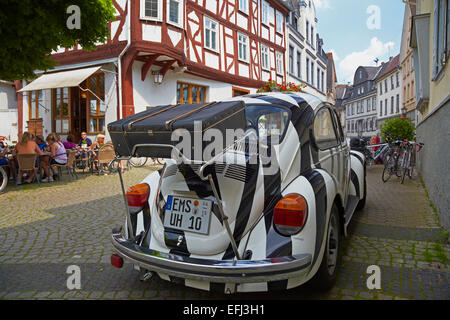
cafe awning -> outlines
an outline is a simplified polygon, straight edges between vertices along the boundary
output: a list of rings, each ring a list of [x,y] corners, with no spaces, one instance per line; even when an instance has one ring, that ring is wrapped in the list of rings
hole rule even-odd
[[[80,69],[65,71],[44,74],[24,87],[18,92],[58,88],[71,87],[76,87],[82,82],[99,70],[100,70],[101,66],[95,67]]]

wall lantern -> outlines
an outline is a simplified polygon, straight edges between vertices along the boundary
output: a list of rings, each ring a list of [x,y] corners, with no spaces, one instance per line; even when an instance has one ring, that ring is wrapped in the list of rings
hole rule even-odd
[[[406,106],[404,106],[401,108],[402,114],[405,118],[407,114],[407,110]]]
[[[164,75],[162,74],[158,71],[153,71],[152,74],[154,77],[154,83],[157,84],[161,84],[163,81]]]

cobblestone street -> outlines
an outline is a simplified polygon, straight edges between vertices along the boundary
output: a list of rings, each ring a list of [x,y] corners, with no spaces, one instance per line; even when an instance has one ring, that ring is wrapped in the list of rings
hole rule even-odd
[[[319,295],[302,288],[277,293],[225,295],[215,294],[185,287],[154,278],[147,282],[140,282],[137,273],[129,263],[120,270],[112,267],[109,262],[112,251],[110,240],[111,228],[124,223],[123,206],[118,175],[79,175],[79,179],[69,183],[65,175],[61,181],[49,184],[16,186],[10,184],[0,198],[0,298],[5,299],[188,299],[388,299],[450,299],[449,266],[450,246],[447,241],[447,235],[439,225],[436,215],[419,178],[407,179],[403,185],[394,177],[386,183],[381,182],[381,166],[367,168],[367,203],[363,211],[356,212],[350,227],[350,235],[344,241],[342,263],[336,286],[328,293]],[[81,290],[68,290],[66,286],[67,275],[66,270],[68,265],[78,265],[81,269]],[[369,265],[378,265],[381,269],[381,290],[368,290],[366,284],[368,276],[366,270]],[[135,168],[125,173],[124,178],[127,186],[137,183],[155,167]]]

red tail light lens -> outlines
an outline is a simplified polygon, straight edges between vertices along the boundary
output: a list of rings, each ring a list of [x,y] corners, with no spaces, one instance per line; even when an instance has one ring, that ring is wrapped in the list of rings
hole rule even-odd
[[[282,198],[276,205],[274,209],[274,217],[273,221],[276,229],[279,233],[286,236],[290,236],[296,234],[301,231],[305,224],[306,223],[308,210],[307,203],[305,199],[301,194],[291,193]]]
[[[150,190],[149,185],[145,183],[143,183],[131,187],[127,190],[126,195],[128,206],[133,207],[137,207],[141,208],[145,206],[147,202],[149,196]]]
[[[121,268],[122,268],[123,264],[123,258],[116,254],[112,254],[111,257],[111,263],[114,267]]]

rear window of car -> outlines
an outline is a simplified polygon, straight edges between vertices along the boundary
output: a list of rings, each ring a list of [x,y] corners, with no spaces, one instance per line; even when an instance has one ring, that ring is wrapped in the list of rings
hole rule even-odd
[[[285,134],[290,120],[291,111],[286,108],[272,106],[256,105],[247,105],[246,110],[246,115],[249,129],[254,129],[257,133],[260,140],[270,139],[274,142],[273,137],[278,137],[280,143],[283,139]]]

